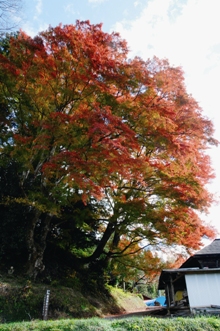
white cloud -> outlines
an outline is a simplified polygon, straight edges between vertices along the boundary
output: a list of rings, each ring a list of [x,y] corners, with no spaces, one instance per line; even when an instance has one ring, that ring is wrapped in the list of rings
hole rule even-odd
[[[34,30],[32,26],[28,23],[25,23],[23,24],[21,29],[28,35],[32,37],[34,37],[37,33],[38,32]]]
[[[173,18],[171,9],[175,0],[155,0],[149,2],[139,18],[133,21],[125,21],[119,22],[115,25],[114,30],[120,32],[121,36],[127,40],[130,48],[132,56],[137,54],[146,59],[155,55],[161,58],[168,58],[172,65],[181,65],[186,73],[186,78],[190,88],[194,88],[198,94],[200,89],[204,90],[204,76],[215,79],[220,75],[220,65],[219,61],[220,53],[214,52],[215,47],[220,43],[219,37],[220,25],[220,21],[218,16],[219,0],[212,0],[210,3],[205,0],[188,0],[187,4],[182,6],[178,13],[175,13],[175,21]],[[203,79],[198,80],[199,76]]]
[[[33,28],[32,24],[28,23],[26,23],[22,25],[22,30],[28,35],[32,37],[34,37],[40,33],[42,31],[44,31],[48,29],[49,28],[49,24],[47,23],[40,24],[37,29]]]

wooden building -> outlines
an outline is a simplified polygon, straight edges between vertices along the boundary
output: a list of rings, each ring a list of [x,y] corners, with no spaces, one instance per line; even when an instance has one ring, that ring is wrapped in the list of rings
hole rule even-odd
[[[178,309],[189,309],[192,311],[193,309],[212,308],[220,308],[220,239],[216,239],[209,245],[201,250],[184,262],[179,269],[166,269],[162,270],[159,281],[158,290],[165,290],[167,307],[168,311]]]

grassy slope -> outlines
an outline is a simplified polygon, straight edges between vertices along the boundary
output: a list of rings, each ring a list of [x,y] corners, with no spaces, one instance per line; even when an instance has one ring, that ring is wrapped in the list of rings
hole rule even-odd
[[[108,315],[112,315],[120,313],[145,309],[145,305],[139,296],[125,293],[122,290],[110,288],[105,293],[97,291],[93,291],[80,288],[79,284],[71,284],[71,287],[63,286],[56,284],[50,285],[30,283],[30,281],[11,277],[6,279],[1,277],[0,280],[0,322],[25,321],[29,321],[33,319],[42,319],[42,310],[44,297],[46,290],[50,290],[49,312],[48,319],[55,319],[78,318],[101,317]]]
[[[122,291],[124,290],[113,288],[113,287],[109,289],[111,294],[115,300],[115,301],[117,304],[121,309],[122,310],[126,312],[130,312],[146,310],[146,306],[142,299],[137,295],[126,292]]]

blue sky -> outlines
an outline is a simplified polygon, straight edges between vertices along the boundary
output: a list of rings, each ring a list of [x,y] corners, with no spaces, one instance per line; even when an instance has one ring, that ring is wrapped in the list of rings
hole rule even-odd
[[[58,23],[69,24],[74,24],[77,19],[82,20],[90,20],[91,23],[103,23],[103,29],[107,32],[111,30],[115,23],[124,20],[131,20],[139,17],[147,2],[148,1],[118,0],[46,0],[38,0],[30,1],[26,0],[24,11],[26,11],[26,23],[24,24],[32,33],[40,30],[49,24],[53,26],[60,24]]]
[[[23,9],[21,27],[26,33],[32,36],[43,30],[47,29],[49,25],[54,26],[61,24],[75,24],[76,20],[88,20],[92,23],[103,23],[104,32],[118,31],[128,43],[131,57],[138,55],[145,59],[150,58],[155,55],[160,58],[167,58],[171,65],[182,66],[185,76],[188,92],[192,94],[204,111],[204,115],[210,118],[214,123],[216,132],[215,136],[220,142],[220,86],[219,82],[220,74],[220,23],[219,16],[220,0],[93,0],[23,0]],[[216,196],[219,201],[220,195],[220,147],[209,150],[216,176],[209,188]],[[220,231],[220,205],[214,205],[210,210],[210,215],[202,217],[209,223],[213,225]]]

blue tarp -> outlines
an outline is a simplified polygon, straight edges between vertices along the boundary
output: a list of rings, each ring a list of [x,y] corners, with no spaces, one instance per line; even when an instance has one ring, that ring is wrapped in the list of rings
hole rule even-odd
[[[151,300],[148,300],[146,303],[147,306],[156,306],[156,302],[158,302],[160,306],[166,306],[166,300],[165,296],[160,296],[156,298]]]

